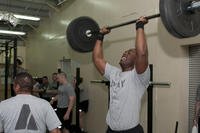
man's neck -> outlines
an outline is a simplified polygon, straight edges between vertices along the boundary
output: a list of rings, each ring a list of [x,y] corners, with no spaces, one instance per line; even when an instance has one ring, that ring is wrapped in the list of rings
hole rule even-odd
[[[122,72],[129,71],[133,70],[135,68],[133,67],[128,67],[126,68],[122,68]]]
[[[19,91],[21,92],[17,92],[17,94],[24,94],[31,95],[31,92],[23,91]]]

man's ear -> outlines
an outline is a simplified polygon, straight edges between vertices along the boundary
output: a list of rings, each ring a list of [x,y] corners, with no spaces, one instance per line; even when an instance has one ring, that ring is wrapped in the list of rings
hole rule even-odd
[[[20,87],[19,84],[14,84],[14,90],[16,94],[20,91]]]

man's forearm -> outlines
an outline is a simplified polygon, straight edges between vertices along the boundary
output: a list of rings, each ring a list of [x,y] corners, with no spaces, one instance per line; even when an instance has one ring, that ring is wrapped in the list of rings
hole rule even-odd
[[[93,50],[93,61],[96,67],[101,74],[104,74],[105,65],[106,63],[104,62],[106,62],[104,58],[103,51],[103,46],[101,45],[103,45],[101,40],[97,40],[95,46]]]
[[[137,32],[136,37],[136,45],[135,48],[136,46],[136,51],[138,56],[143,56],[148,54],[147,47],[146,39],[144,31],[145,30],[141,28],[136,31]]]
[[[144,29],[140,28],[135,32],[137,32],[136,37],[136,45],[135,43],[136,47],[135,45],[136,49],[135,47],[136,51],[136,56],[135,67],[138,74],[140,74],[144,72],[148,66],[148,53],[146,39],[144,31]]]
[[[104,58],[103,53],[103,47],[102,49],[103,45],[102,47],[102,41],[101,40],[97,40],[93,51],[93,58],[94,62],[98,61],[99,59],[103,59]]]
[[[72,111],[75,101],[75,96],[71,96],[69,99],[69,101],[68,108],[66,113],[70,114],[71,110]]]
[[[51,98],[53,99],[50,99],[54,102],[58,100],[58,95],[57,95]]]

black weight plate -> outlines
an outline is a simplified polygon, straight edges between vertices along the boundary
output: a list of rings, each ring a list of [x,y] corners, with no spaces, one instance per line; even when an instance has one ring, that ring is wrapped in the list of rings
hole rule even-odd
[[[172,24],[173,25],[175,30],[184,37],[192,37],[198,35],[200,32],[200,13],[196,12],[197,13],[192,13],[186,10],[187,7],[191,1],[192,0],[171,0],[172,3],[177,9],[174,8],[170,9],[175,11],[170,12],[170,16],[172,16],[172,17],[170,17]],[[174,12],[175,14],[172,13]],[[174,19],[172,18],[173,17],[174,17]]]
[[[74,37],[73,33],[71,33],[73,30],[73,26],[68,26],[66,33],[68,35],[66,35],[68,42],[72,49],[73,49],[80,52],[83,51],[77,46],[77,42],[74,42],[75,37],[74,39],[75,35]]]
[[[66,32],[67,36],[67,39],[71,47],[75,50],[81,52],[89,52],[93,50],[96,40],[96,34],[92,33],[91,32],[91,36],[87,36],[86,33],[88,31],[99,31],[99,27],[97,23],[91,18],[86,16],[81,17],[77,18],[72,21],[71,22],[68,27]]]
[[[162,22],[169,33],[174,36],[178,38],[182,38],[182,36],[177,33],[171,24],[170,20],[169,22],[168,8],[166,8],[166,7],[168,0],[160,0],[159,6],[160,14]]]
[[[198,35],[200,32],[200,14],[198,13],[192,13],[186,10],[187,7],[191,1],[192,0],[163,0],[161,1],[165,1],[164,4],[164,8],[166,8],[167,12],[165,12],[171,26],[172,28],[173,26],[174,31],[180,35],[182,39],[183,38],[192,37]]]

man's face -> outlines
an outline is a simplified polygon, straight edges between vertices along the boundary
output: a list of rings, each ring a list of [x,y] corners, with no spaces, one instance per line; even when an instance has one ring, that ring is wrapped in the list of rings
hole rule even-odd
[[[53,74],[52,76],[52,80],[55,81],[57,81],[57,74]]]
[[[61,85],[63,82],[64,77],[62,75],[58,74],[57,76],[57,80]]]
[[[124,69],[131,67],[134,67],[135,60],[136,54],[136,50],[134,49],[130,49],[126,51],[125,51],[122,56],[119,63],[123,70]]]
[[[48,84],[48,79],[47,78],[43,78],[42,80],[43,84]]]

